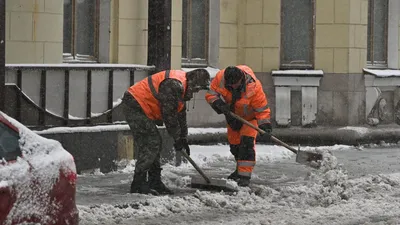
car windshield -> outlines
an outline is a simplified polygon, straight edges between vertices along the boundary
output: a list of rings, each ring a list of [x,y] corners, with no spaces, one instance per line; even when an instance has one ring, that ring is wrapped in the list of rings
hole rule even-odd
[[[18,133],[2,123],[0,123],[0,159],[4,159],[8,161],[10,160],[14,160],[18,157],[16,156],[21,156],[21,152],[19,146],[19,137]]]

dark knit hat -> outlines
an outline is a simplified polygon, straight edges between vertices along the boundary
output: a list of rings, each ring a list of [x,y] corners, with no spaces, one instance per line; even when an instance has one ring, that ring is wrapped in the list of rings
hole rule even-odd
[[[234,66],[230,66],[226,68],[224,72],[225,85],[230,85],[238,83],[243,77],[244,79],[244,72],[238,68]]]
[[[208,90],[210,85],[210,76],[209,72],[205,69],[196,69],[189,72],[187,72],[187,77],[189,84],[190,85],[194,87],[198,88],[202,90]]]

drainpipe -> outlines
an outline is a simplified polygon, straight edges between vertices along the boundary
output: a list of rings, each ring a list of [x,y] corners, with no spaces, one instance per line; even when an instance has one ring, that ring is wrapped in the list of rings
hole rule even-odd
[[[156,66],[156,72],[169,69],[171,68],[171,5],[172,0],[152,0],[148,2],[148,55],[147,64]]]
[[[0,0],[0,110],[3,111],[5,110],[5,41],[6,43],[5,36],[6,22],[5,20],[6,0]]]

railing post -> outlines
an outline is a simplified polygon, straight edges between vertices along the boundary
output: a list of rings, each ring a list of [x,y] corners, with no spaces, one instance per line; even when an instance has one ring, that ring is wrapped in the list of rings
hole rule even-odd
[[[113,76],[114,78],[113,73],[114,71],[112,69],[109,71],[108,88],[108,108],[110,111],[107,116],[107,121],[108,123],[112,123],[113,117],[112,113],[113,113],[111,109],[113,108]]]
[[[91,103],[92,105],[91,101],[92,95],[91,93],[92,89],[92,72],[93,71],[89,70],[87,72],[87,87],[86,104],[86,115],[87,119],[86,120],[86,124],[91,124]]]
[[[64,105],[63,116],[65,120],[64,123],[64,125],[68,125],[69,121],[69,88],[70,90],[69,81],[69,70],[65,70],[64,79]]]
[[[47,78],[46,75],[46,71],[45,69],[41,71],[40,86],[40,106],[41,110],[39,112],[39,125],[44,126],[45,126],[46,118],[46,86],[47,88],[46,82]]]
[[[0,110],[3,111],[5,110],[5,98],[6,100],[5,93],[6,95],[5,86],[5,46],[6,40],[5,36],[6,30],[5,32],[6,26],[5,16],[6,4],[6,0],[0,0]]]
[[[15,119],[21,122],[22,116],[22,71],[23,70],[19,69],[17,71],[17,86],[19,89],[18,94],[17,92],[16,107],[16,112]]]
[[[135,71],[136,70],[132,69],[130,71],[130,86],[134,84],[135,82]]]

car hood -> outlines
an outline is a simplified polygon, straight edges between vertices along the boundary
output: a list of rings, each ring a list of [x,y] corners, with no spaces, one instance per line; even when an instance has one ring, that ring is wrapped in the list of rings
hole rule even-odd
[[[27,213],[38,216],[45,215],[49,207],[54,208],[58,206],[49,206],[50,198],[49,194],[60,175],[60,171],[76,173],[76,167],[72,155],[64,149],[58,141],[48,139],[40,136],[4,113],[0,112],[0,114],[4,117],[13,125],[18,128],[20,137],[19,144],[22,154],[22,158],[18,158],[15,162],[7,163],[3,162],[3,165],[0,165],[0,186],[10,186],[16,195],[16,201],[7,218],[9,220],[15,219]]]

